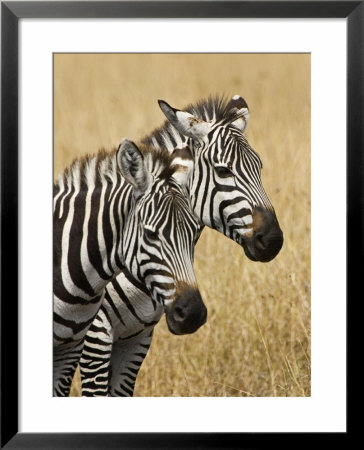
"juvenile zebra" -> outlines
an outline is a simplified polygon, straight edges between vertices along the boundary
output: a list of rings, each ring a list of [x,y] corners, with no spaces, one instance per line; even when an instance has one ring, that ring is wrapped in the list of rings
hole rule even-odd
[[[190,164],[191,154],[194,165],[192,175],[189,179],[187,193],[194,212],[199,219],[202,228],[206,225],[223,233],[243,247],[247,256],[254,261],[269,261],[277,255],[283,244],[283,234],[280,228],[273,208],[261,184],[261,161],[257,153],[252,149],[243,135],[249,116],[247,104],[241,96],[234,96],[229,102],[220,98],[211,98],[190,106],[183,111],[173,108],[163,101],[158,102],[168,121],[141,142],[158,149],[164,146],[173,154],[178,153],[180,163]],[[156,308],[146,289],[132,278],[129,273],[123,272],[108,285],[102,306],[86,337],[86,343],[80,363],[83,395],[88,396],[97,395],[132,396],[137,374],[151,343],[154,325],[149,325],[148,318],[152,314],[156,321],[164,312],[162,308]],[[166,309],[167,324],[172,333],[183,334],[193,331],[184,326],[184,317],[189,315],[188,304],[171,313]]]
[[[151,151],[144,147],[139,148],[131,141],[123,140],[118,150],[108,154],[101,152],[96,157],[87,157],[77,161],[60,176],[54,190],[54,396],[67,396],[75,369],[81,355],[85,335],[95,317],[104,298],[104,287],[122,270],[144,289],[158,314],[157,319],[153,314],[143,317],[149,326],[154,326],[159,318],[159,311],[166,307],[177,314],[181,305],[188,304],[190,315],[184,319],[186,326],[195,330],[205,322],[207,313],[199,292],[193,268],[193,250],[198,228],[198,224],[192,212],[186,187],[193,168],[192,162],[185,166],[165,150]],[[104,331],[102,326],[96,330],[103,335]],[[121,324],[126,325],[126,321],[120,317]],[[111,348],[101,350],[110,352]]]

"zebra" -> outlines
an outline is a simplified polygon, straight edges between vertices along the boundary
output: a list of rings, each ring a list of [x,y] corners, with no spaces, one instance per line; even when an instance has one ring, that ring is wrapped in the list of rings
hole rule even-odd
[[[164,146],[173,154],[178,151],[180,162],[185,164],[192,152],[194,164],[193,173],[189,180],[188,192],[193,211],[201,223],[196,242],[205,225],[221,232],[242,246],[248,258],[254,261],[268,262],[277,255],[283,244],[283,235],[274,211],[261,183],[262,164],[259,156],[250,146],[243,134],[249,119],[248,106],[242,97],[236,95],[229,101],[220,97],[203,100],[182,110],[175,109],[162,99],[159,104],[168,121],[141,141],[157,150]],[[123,272],[106,287],[106,294],[101,308],[85,338],[85,347],[80,363],[83,396],[92,396],[96,393],[113,396],[132,396],[137,374],[151,344],[154,326],[142,332],[145,318],[154,309],[148,291],[134,280],[128,273]],[[96,361],[100,359],[99,350],[106,347],[111,349],[111,353],[102,353],[103,365],[98,367]],[[172,330],[166,314],[168,328],[174,334],[186,334],[189,330]],[[178,311],[181,318],[189,312],[182,308]]]
[[[105,286],[122,270],[147,292],[154,309],[144,316],[146,329],[154,326],[164,310],[168,310],[171,328],[178,326],[173,321],[181,306],[188,304],[189,316],[184,318],[182,328],[196,329],[206,321],[207,311],[198,289],[193,267],[194,244],[199,224],[192,211],[186,188],[193,169],[192,158],[184,166],[176,154],[171,156],[164,148],[153,152],[145,146],[138,147],[131,141],[124,139],[118,149],[108,154],[103,150],[95,156],[77,160],[59,178],[54,190],[54,396],[68,396],[73,375],[81,355],[85,336],[99,309],[105,295]],[[101,326],[97,331],[104,332]]]

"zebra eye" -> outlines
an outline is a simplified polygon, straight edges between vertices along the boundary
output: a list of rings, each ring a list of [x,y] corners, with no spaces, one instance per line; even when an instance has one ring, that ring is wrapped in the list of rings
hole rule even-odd
[[[157,240],[158,238],[158,233],[148,228],[144,228],[144,233],[145,237],[149,240]]]
[[[216,165],[215,170],[217,174],[220,178],[225,178],[233,176],[233,174],[229,168],[222,166],[217,166]]]

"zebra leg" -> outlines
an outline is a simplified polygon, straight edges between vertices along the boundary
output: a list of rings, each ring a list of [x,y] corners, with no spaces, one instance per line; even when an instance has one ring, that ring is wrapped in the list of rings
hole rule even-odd
[[[113,331],[110,323],[105,315],[105,312],[101,306],[99,313],[90,327],[86,336],[84,348],[80,361],[80,366],[82,389],[82,396],[107,396],[108,392],[109,373],[110,367],[111,355],[113,344]]]
[[[84,339],[80,340],[82,341],[68,343],[56,348],[54,351],[53,374],[53,396],[62,397],[67,397],[69,394],[73,377],[82,352]]]
[[[99,296],[95,297],[88,305],[73,304],[66,304],[55,295],[53,306],[54,310],[53,333],[53,346],[54,350],[53,357],[53,388],[54,396],[68,396],[70,391],[72,380],[83,350],[85,336],[90,326],[98,312],[103,300],[104,292]]]
[[[127,341],[120,340],[114,343],[112,352],[111,365],[111,376],[109,386],[109,396],[122,396],[124,397],[133,396],[135,381],[141,365],[142,364],[151,344],[154,328]]]

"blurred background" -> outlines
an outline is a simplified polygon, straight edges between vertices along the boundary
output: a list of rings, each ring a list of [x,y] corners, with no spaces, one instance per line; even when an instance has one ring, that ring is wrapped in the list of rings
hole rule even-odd
[[[168,332],[164,316],[156,327],[153,342],[137,379],[134,396],[310,396],[310,80],[310,54],[54,54],[54,173],[55,177],[77,157],[117,146],[124,136],[137,142],[165,120],[156,100],[161,99],[180,109],[212,94],[241,95],[249,104],[250,120],[245,135],[251,145],[260,155],[263,162],[262,182],[275,209],[285,238],[282,250],[274,260],[268,263],[250,262],[241,247],[215,231],[205,228],[195,251],[195,269],[201,293],[208,310],[208,322],[193,335],[175,336]],[[80,379],[77,371],[70,395],[80,396]]]

